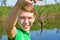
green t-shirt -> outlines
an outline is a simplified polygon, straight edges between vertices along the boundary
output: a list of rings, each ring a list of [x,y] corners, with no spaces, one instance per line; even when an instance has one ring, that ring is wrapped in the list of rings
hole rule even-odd
[[[20,29],[15,30],[17,31],[16,36],[12,39],[7,38],[9,39],[7,40],[30,40],[30,36],[29,33],[26,32]]]

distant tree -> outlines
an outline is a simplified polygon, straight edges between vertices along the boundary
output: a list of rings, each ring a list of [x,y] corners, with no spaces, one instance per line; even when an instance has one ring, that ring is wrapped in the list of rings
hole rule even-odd
[[[46,0],[44,0],[44,1],[46,5]]]
[[[40,1],[44,1],[46,5],[46,0],[37,0]]]
[[[6,6],[6,1],[8,0],[1,0],[1,6],[4,6],[2,5]]]
[[[42,0],[37,0],[40,1],[44,1]]]
[[[57,3],[57,0],[55,0],[55,3]]]

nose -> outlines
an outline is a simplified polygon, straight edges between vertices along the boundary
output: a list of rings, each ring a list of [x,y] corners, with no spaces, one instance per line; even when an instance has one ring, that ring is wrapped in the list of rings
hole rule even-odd
[[[28,24],[28,19],[25,19],[25,22],[23,23]]]

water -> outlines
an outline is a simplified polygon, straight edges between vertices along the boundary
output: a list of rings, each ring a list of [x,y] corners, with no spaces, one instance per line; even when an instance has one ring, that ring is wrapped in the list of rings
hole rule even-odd
[[[60,40],[60,30],[54,29],[52,29],[48,30],[47,29],[43,30],[43,32],[40,36],[40,30],[34,31],[32,31],[30,32],[31,36],[31,40]]]
[[[42,35],[40,31],[41,30],[31,31],[30,30],[31,40],[60,40],[60,29],[55,28],[53,29],[44,29],[42,33]],[[3,35],[1,39],[0,40],[7,40],[7,35]]]

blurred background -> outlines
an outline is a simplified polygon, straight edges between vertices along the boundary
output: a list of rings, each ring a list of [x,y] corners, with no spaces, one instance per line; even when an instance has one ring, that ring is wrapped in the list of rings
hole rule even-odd
[[[31,40],[60,40],[60,0],[41,0],[43,1],[39,0],[38,1],[38,2],[34,4],[33,2],[32,2],[34,6],[36,12],[37,18],[34,24],[32,25],[30,33],[31,37]],[[8,14],[12,8],[13,8],[17,1],[18,0],[0,0],[0,40],[8,40],[4,27],[4,23]],[[16,24],[16,26],[17,26],[17,25]]]

